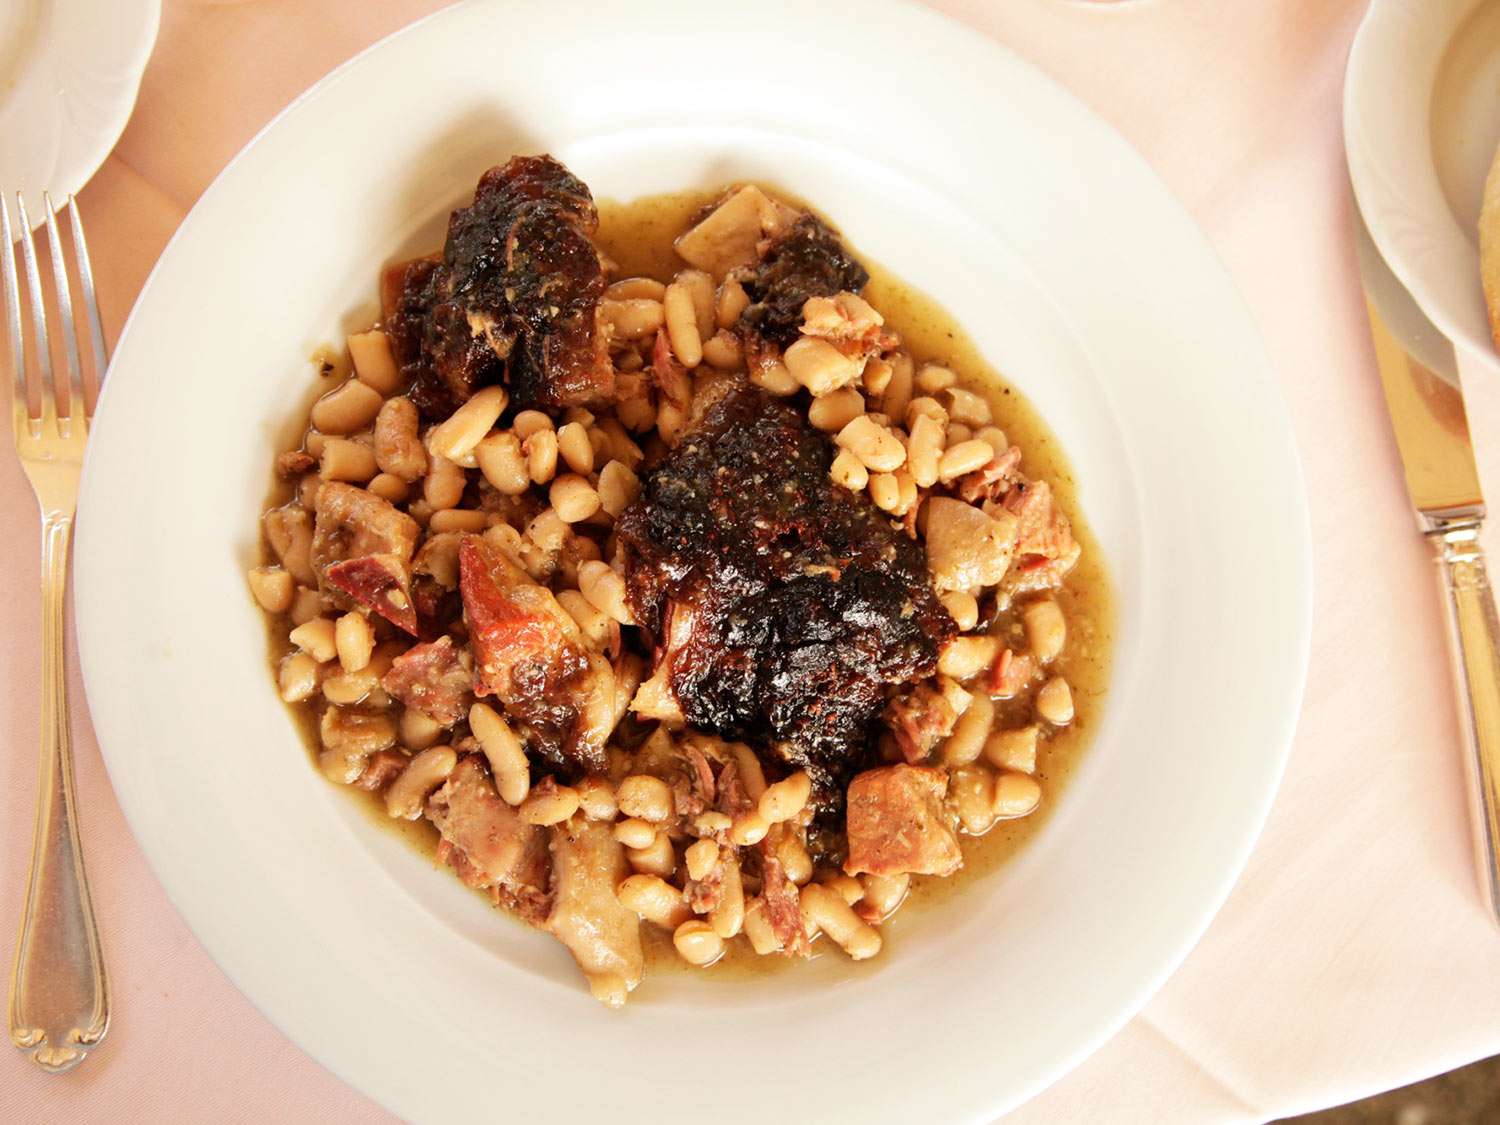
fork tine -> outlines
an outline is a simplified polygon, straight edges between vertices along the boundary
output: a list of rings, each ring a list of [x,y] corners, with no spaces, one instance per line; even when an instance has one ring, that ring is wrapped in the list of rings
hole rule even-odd
[[[14,242],[8,206],[4,198],[4,193],[0,191],[0,238],[4,244],[4,252],[0,259],[0,273],[3,277],[7,329],[10,345],[15,402],[30,413],[27,398],[24,343],[22,333],[21,300],[14,251]]]
[[[37,366],[41,377],[40,392],[43,418],[56,415],[56,401],[46,316],[34,243],[31,234],[31,225],[22,194],[18,191],[16,197],[19,220],[22,233],[21,240],[35,340],[38,354]]]
[[[102,388],[107,366],[107,351],[90,259],[76,197],[71,195],[67,198],[71,232],[91,337],[94,366],[94,389],[96,398]],[[92,405],[88,410],[88,415],[92,417]]]
[[[69,417],[82,419],[85,415],[81,364],[66,261],[54,207],[49,193],[44,191],[45,223],[51,257],[55,296],[62,325],[65,354],[68,366],[69,384]]]

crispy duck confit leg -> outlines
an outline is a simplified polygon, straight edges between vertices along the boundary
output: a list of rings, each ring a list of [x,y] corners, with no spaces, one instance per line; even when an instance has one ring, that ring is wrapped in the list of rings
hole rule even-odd
[[[484,174],[477,185],[473,204],[453,211],[441,261],[413,261],[394,268],[387,286],[387,322],[399,364],[412,380],[411,398],[428,418],[444,418],[482,386],[504,381],[519,404],[558,407],[606,401],[613,392],[613,371],[598,318],[598,302],[605,286],[602,264],[591,240],[599,219],[587,187],[551,156],[516,157]]]
[[[808,768],[822,800],[836,800],[850,774],[868,761],[871,724],[893,686],[933,673],[939,648],[954,633],[954,624],[931,590],[922,549],[870,503],[829,481],[830,445],[798,410],[746,387],[721,399],[645,479],[639,500],[623,513],[618,524],[632,609],[659,644],[654,692],[667,688],[690,726],[754,744],[783,768]]]

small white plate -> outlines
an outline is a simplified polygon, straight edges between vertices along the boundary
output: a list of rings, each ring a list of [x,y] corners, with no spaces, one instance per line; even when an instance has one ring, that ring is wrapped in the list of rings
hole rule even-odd
[[[160,0],[3,0],[0,4],[0,184],[9,198],[22,191],[34,225],[43,221],[42,192],[48,191],[57,205],[88,182],[121,135],[133,109],[143,71],[156,38],[160,14]]]
[[[160,261],[119,342],[90,445],[79,518],[76,595],[82,658],[92,715],[118,795],[142,846],[179,909],[232,980],[289,1035],[346,1080],[407,1118],[693,1122],[981,1120],[1020,1102],[1084,1058],[1145,1002],[1200,936],[1242,867],[1277,788],[1298,710],[1308,650],[1311,586],[1307,507],[1291,430],[1246,309],[1202,235],[1129,145],[1058,86],[985,38],[911,4],[640,0],[617,6],[570,2],[464,4],[407,29],[330,75],[258,137],[203,196]],[[505,918],[369,820],[313,769],[270,680],[263,621],[244,587],[272,468],[313,393],[304,356],[372,315],[381,263],[439,243],[447,210],[470,195],[479,173],[515,152],[553,151],[605,198],[755,179],[774,181],[825,210],[858,250],[939,298],[1050,421],[1073,462],[1083,504],[1118,587],[1121,610],[1112,696],[1087,759],[1033,845],[1014,862],[910,920],[876,963],[854,967],[832,956],[740,986],[707,974],[657,973],[619,1013],[593,1002],[562,946]]]
[[[1353,42],[1347,68],[1344,99],[1344,130],[1349,171],[1360,210],[1382,256],[1436,326],[1472,361],[1500,375],[1500,357],[1492,342],[1480,280],[1477,227],[1484,185],[1500,136],[1500,4],[1492,0],[1373,0]]]

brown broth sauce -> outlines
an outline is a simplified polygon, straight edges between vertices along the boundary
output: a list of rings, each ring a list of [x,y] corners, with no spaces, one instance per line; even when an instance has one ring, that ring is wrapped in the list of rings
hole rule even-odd
[[[1041,741],[1036,775],[1043,788],[1042,806],[1029,817],[1000,822],[981,838],[964,837],[965,867],[947,879],[916,877],[904,907],[881,928],[887,944],[881,956],[898,956],[903,920],[942,903],[1016,854],[1045,823],[1093,736],[1108,681],[1115,615],[1113,590],[1097,544],[1081,515],[1072,469],[1048,427],[1023,396],[986,362],[968,335],[931,298],[854,251],[872,275],[864,295],[900,337],[917,362],[939,362],[958,373],[962,385],[986,397],[996,422],[1023,451],[1027,476],[1047,478],[1083,549],[1081,560],[1056,596],[1069,624],[1067,645],[1051,669],[1066,676],[1073,690],[1077,717],[1069,727]],[[673,240],[718,192],[686,192],[644,198],[627,203],[602,200],[597,244],[618,265],[617,277],[648,276],[667,283],[684,264],[673,250]],[[735,940],[707,975],[721,982],[792,965],[790,958],[756,956],[744,940]],[[433,857],[438,835],[429,822],[392,821],[377,795],[352,791],[372,820]],[[668,968],[690,969],[673,950],[669,935],[648,923],[642,927],[648,974]],[[309,708],[291,705],[315,770],[318,739],[315,717]],[[267,624],[273,669],[287,651],[288,621],[278,617]],[[998,722],[1019,725],[1029,721],[1028,702],[1019,707],[998,704]],[[285,503],[291,496],[290,488],[278,482],[269,504]],[[795,197],[768,186],[765,190],[796,204]],[[818,942],[814,955],[826,953],[826,943]],[[1019,625],[1008,624],[1019,639]]]

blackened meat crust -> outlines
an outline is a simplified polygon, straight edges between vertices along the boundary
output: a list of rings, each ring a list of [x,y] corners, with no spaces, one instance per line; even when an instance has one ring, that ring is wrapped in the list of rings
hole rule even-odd
[[[749,334],[781,349],[798,339],[804,302],[812,296],[832,296],[842,291],[860,292],[868,281],[868,272],[846,249],[835,232],[814,215],[804,214],[768,249],[752,275],[743,284],[752,301],[740,319]]]
[[[891,686],[933,673],[938,650],[956,628],[930,589],[922,547],[900,532],[866,499],[829,481],[830,445],[800,412],[749,387],[726,395],[662,462],[645,475],[641,496],[619,519],[630,601],[637,619],[662,643],[668,618],[687,613],[692,626],[661,655],[687,723],[700,729],[753,743],[772,760],[810,770],[821,797],[837,799],[846,778],[870,756],[871,725]]]
[[[481,176],[471,206],[453,211],[441,262],[407,267],[391,327],[398,361],[413,380],[410,396],[427,418],[444,418],[482,386],[504,381],[518,404],[560,407],[604,400],[612,391],[613,373],[598,320],[598,302],[605,286],[602,264],[590,238],[597,228],[597,213],[587,187],[552,157],[515,157]]]

